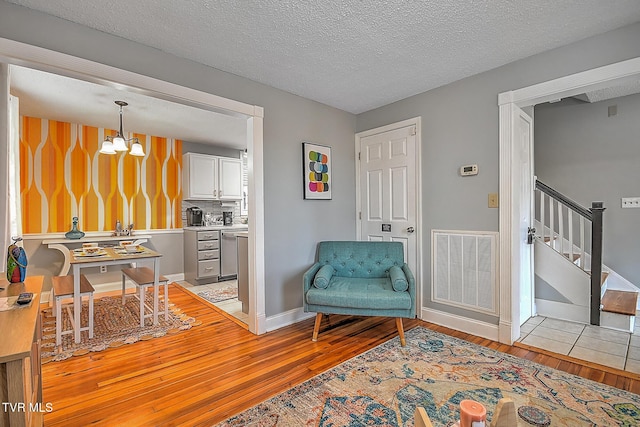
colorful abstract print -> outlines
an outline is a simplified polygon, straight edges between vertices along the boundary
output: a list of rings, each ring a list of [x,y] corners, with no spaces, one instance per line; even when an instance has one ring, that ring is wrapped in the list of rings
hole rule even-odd
[[[329,190],[328,155],[314,151],[309,151],[309,192],[318,193],[328,192]]]

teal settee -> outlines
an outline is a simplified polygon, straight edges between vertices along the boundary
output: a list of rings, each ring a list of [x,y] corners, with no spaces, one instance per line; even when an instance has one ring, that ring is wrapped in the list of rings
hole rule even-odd
[[[303,276],[303,307],[305,312],[317,312],[312,340],[316,342],[323,314],[336,314],[366,316],[380,316],[395,317],[402,346],[405,346],[402,318],[415,318],[416,306],[416,288],[414,276],[404,261],[403,243],[399,242],[345,241],[325,241],[318,244],[318,260]]]

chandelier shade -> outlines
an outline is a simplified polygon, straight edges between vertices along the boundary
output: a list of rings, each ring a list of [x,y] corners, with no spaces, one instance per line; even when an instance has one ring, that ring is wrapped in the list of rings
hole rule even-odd
[[[124,152],[128,151],[130,155],[142,157],[145,156],[142,145],[140,143],[137,137],[127,139],[124,137],[123,126],[123,107],[128,105],[128,103],[124,101],[113,101],[120,107],[119,116],[119,129],[115,136],[106,136],[106,137],[99,152],[103,154],[113,155],[119,152]],[[131,141],[131,150],[129,151],[129,147],[126,145]]]

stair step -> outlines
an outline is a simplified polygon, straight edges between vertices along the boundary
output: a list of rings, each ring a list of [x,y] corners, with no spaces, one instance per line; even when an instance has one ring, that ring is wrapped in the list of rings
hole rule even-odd
[[[574,262],[580,258],[580,254],[574,253],[570,255],[569,253],[563,253],[564,257]]]
[[[602,272],[601,275],[601,285],[604,285],[609,274],[609,272]],[[585,270],[586,273],[591,274],[591,271],[589,270]]]
[[[603,311],[620,314],[631,316],[635,316],[638,297],[638,292],[630,291],[607,290],[604,295],[601,301],[601,310]]]

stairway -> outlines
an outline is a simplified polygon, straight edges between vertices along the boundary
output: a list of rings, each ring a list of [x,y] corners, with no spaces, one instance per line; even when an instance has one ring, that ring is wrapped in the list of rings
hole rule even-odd
[[[589,295],[590,281],[590,272],[583,270],[580,266],[589,265],[589,258],[587,253],[584,261],[579,253],[567,254],[562,254],[552,247],[551,239],[538,237],[535,242],[536,303],[538,315],[589,324],[590,320],[590,299]],[[624,331],[633,333],[639,294],[635,287],[611,270],[603,266],[601,293],[600,320],[601,327]]]

